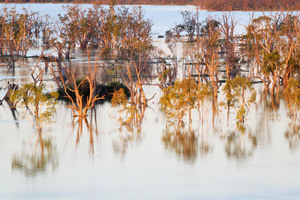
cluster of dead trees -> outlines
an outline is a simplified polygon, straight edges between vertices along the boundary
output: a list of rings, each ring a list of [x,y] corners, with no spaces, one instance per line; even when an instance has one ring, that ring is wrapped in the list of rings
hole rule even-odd
[[[98,132],[97,127],[97,121],[95,105],[98,100],[108,97],[103,95],[103,88],[98,86],[104,84],[109,85],[113,90],[107,95],[116,97],[112,101],[117,101],[116,105],[122,108],[125,117],[120,122],[132,131],[134,127],[140,129],[147,103],[150,99],[146,98],[143,86],[148,75],[149,66],[148,62],[153,50],[150,34],[152,25],[150,21],[144,19],[143,13],[140,7],[129,8],[111,6],[107,8],[96,6],[86,9],[76,5],[65,7],[66,13],[59,16],[59,20],[55,22],[47,16],[41,16],[37,13],[24,9],[20,13],[14,8],[4,8],[0,14],[0,26],[2,30],[0,34],[1,60],[2,64],[11,67],[9,62],[18,63],[17,67],[26,67],[32,79],[30,83],[8,83],[7,94],[4,98],[8,104],[16,121],[20,112],[29,118],[36,130],[37,134],[36,144],[40,144],[41,158],[48,154],[47,143],[42,133],[51,122],[56,112],[56,103],[60,93],[49,89],[45,77],[57,84],[57,91],[62,91],[62,96],[68,99],[67,107],[72,111],[74,129],[78,125],[76,144],[78,144],[85,124],[90,135],[90,149],[93,153],[93,134]],[[119,81],[126,84],[117,83],[101,82],[102,72],[112,71],[113,75],[119,74]],[[84,55],[82,61],[85,66],[73,64],[73,57],[79,54],[72,55],[75,49],[77,53]],[[41,55],[28,58],[27,52],[36,47],[41,51]],[[17,159],[12,162],[14,167],[18,168],[19,164]],[[116,99],[117,93],[122,95]],[[78,73],[79,69],[83,73]]]
[[[202,68],[197,70],[211,76],[212,81],[218,74],[218,68],[221,67],[225,70],[227,79],[232,79],[241,74],[242,68],[249,70],[251,78],[255,78],[259,79],[264,83],[266,91],[274,92],[275,88],[282,84],[286,89],[289,78],[299,78],[300,30],[300,20],[298,15],[294,15],[289,12],[278,12],[269,16],[264,15],[257,18],[253,18],[247,26],[245,34],[239,35],[235,34],[235,28],[238,22],[231,13],[224,13],[219,19],[207,17],[203,22],[199,22],[197,14],[186,11],[182,13],[183,18],[183,22],[166,32],[166,43],[175,43],[183,36],[187,36],[187,44],[194,48],[190,53],[189,58],[192,62],[202,66]]]
[[[107,8],[97,5],[90,8],[84,9],[77,5],[65,6],[66,13],[59,16],[59,21],[54,23],[47,17],[42,17],[35,13],[24,9],[22,14],[13,9],[3,8],[0,19],[2,31],[0,35],[0,45],[2,55],[8,55],[14,64],[15,57],[26,57],[28,51],[34,46],[39,44],[43,48],[36,65],[28,66],[35,86],[42,87],[43,83],[43,74],[50,69],[58,88],[63,89],[65,96],[72,102],[69,106],[72,110],[74,116],[86,117],[96,101],[103,98],[97,90],[100,72],[110,72],[121,77],[129,90],[131,97],[130,101],[123,99],[124,95],[120,89],[114,96],[122,99],[114,99],[115,102],[126,102],[123,106],[127,115],[124,124],[141,124],[147,103],[151,98],[147,100],[143,87],[151,70],[151,65],[149,61],[153,53],[153,48],[151,38],[151,22],[143,18],[143,13],[140,7],[128,8],[111,6]],[[300,24],[299,17],[288,12],[277,13],[273,15],[253,18],[247,27],[244,35],[235,35],[235,29],[237,21],[232,14],[226,13],[218,19],[208,17],[203,22],[199,21],[198,13],[183,11],[182,15],[183,21],[166,33],[166,40],[173,57],[172,65],[164,65],[162,72],[159,76],[159,86],[163,89],[173,85],[178,86],[175,91],[183,88],[189,90],[192,85],[195,89],[195,93],[198,99],[199,95],[213,96],[213,108],[215,109],[218,102],[217,98],[221,84],[226,83],[229,96],[236,90],[241,91],[241,98],[237,100],[246,108],[244,91],[252,90],[248,83],[259,80],[264,84],[266,94],[271,93],[273,97],[276,91],[278,100],[280,85],[286,90],[285,95],[288,96],[299,88],[299,76]],[[77,76],[76,67],[72,63],[72,52],[77,46],[87,54],[88,67],[79,81]],[[189,51],[182,56],[188,75],[188,79],[176,83],[179,60],[176,48],[181,41]],[[191,95],[186,104],[191,106],[190,99],[194,103],[198,102]],[[292,101],[300,105],[300,95],[296,96]],[[46,49],[54,50],[55,54],[46,55]],[[247,71],[247,80],[239,78],[243,75],[243,71]],[[85,96],[82,92],[82,87],[88,89]],[[187,40],[182,39],[183,34],[187,36]],[[234,88],[235,84],[239,84],[240,88]],[[227,105],[232,105],[232,100],[230,100]],[[187,97],[185,91],[183,97]],[[179,103],[179,107],[184,104]],[[289,84],[290,80],[293,85]]]
[[[0,34],[0,44],[2,57],[10,57],[14,64],[18,57],[26,58],[27,53],[31,48],[36,47],[41,48],[41,55],[37,57],[37,61],[35,65],[26,63],[26,59],[23,60],[23,64],[27,67],[33,79],[34,88],[40,88],[44,87],[44,74],[50,71],[58,87],[70,101],[70,107],[74,116],[82,118],[86,117],[90,109],[94,107],[96,101],[104,98],[98,86],[100,82],[99,76],[101,72],[113,71],[113,73],[118,73],[121,79],[125,82],[131,96],[131,109],[136,110],[147,104],[147,100],[143,91],[144,76],[146,76],[149,65],[148,61],[153,49],[150,34],[152,24],[149,20],[145,20],[141,8],[137,7],[131,8],[110,6],[109,8],[96,5],[88,9],[84,9],[78,5],[65,6],[66,13],[59,16],[59,21],[55,22],[47,16],[41,16],[34,12],[31,12],[25,9],[19,14],[15,8],[4,8],[1,13],[0,19],[2,31]],[[86,56],[85,61],[88,69],[82,74],[78,74],[79,67],[72,64],[72,53],[75,48],[80,48]],[[24,88],[20,88],[15,90],[10,90],[9,93],[21,93]],[[12,104],[14,108],[18,105]]]
[[[0,10],[0,30],[1,28],[0,37],[0,55],[1,57],[5,56],[9,57],[6,60],[10,68],[15,68],[15,61],[17,57],[26,57],[29,50],[32,46],[36,45],[40,35],[39,33],[41,29],[42,25],[42,20],[40,16],[35,12],[31,12],[24,8],[22,12],[18,13],[14,8],[9,8],[5,7]]]
[[[186,11],[181,13],[183,18],[182,22],[166,32],[166,41],[171,49],[176,47],[176,43],[181,42],[186,49],[183,54],[183,62],[187,69],[187,76],[189,80],[193,76],[197,81],[200,88],[202,83],[208,84],[213,95],[213,101],[215,105],[218,103],[217,99],[220,87],[224,82],[226,85],[224,90],[227,100],[227,106],[231,106],[235,95],[241,97],[240,102],[244,110],[240,110],[241,113],[246,113],[245,93],[248,87],[249,91],[249,102],[253,102],[255,96],[249,84],[256,82],[260,82],[264,84],[265,95],[271,94],[273,105],[278,104],[280,96],[284,96],[287,100],[289,105],[293,107],[292,112],[297,113],[300,107],[300,20],[299,16],[289,12],[278,12],[271,15],[264,15],[252,19],[246,27],[245,33],[238,36],[235,32],[237,21],[231,13],[224,13],[220,18],[214,18],[208,17],[203,22],[199,22],[198,12],[194,13]],[[177,70],[177,66],[169,65],[165,71],[171,72]],[[175,51],[171,51],[174,57],[178,56]],[[243,115],[239,114],[239,118],[243,120]]]
[[[62,48],[58,48],[58,52],[63,53],[67,60],[70,56],[70,50],[74,48],[77,44],[81,49],[85,49],[89,46],[94,48],[101,47],[102,53],[105,59],[113,60],[120,59],[137,58],[138,52],[147,51],[151,46],[150,36],[151,22],[143,19],[143,13],[140,7],[135,7],[131,10],[125,7],[119,7],[117,8],[113,6],[106,8],[99,6],[94,6],[87,9],[82,9],[79,5],[65,6],[67,13],[59,16],[60,22],[57,28],[59,30],[55,37],[59,37]],[[48,37],[44,40],[51,43],[51,38]]]
[[[140,7],[135,7],[131,10],[125,7],[117,7],[112,6],[108,9],[101,6],[94,6],[88,9],[82,9],[79,5],[65,6],[66,14],[59,16],[59,22],[54,22],[47,16],[41,16],[36,12],[32,12],[24,8],[21,12],[17,12],[15,8],[10,8],[4,7],[0,13],[0,26],[1,30],[0,37],[0,56],[22,57],[26,57],[28,52],[32,47],[40,45],[43,46],[43,51],[51,47],[56,49],[59,60],[70,59],[71,50],[78,46],[82,49],[93,48],[101,48],[102,54],[102,59],[110,60],[125,59],[133,59],[138,60],[139,56],[143,56],[147,55],[152,47],[150,38],[151,22],[143,19],[143,13]],[[145,55],[140,55],[143,51]]]

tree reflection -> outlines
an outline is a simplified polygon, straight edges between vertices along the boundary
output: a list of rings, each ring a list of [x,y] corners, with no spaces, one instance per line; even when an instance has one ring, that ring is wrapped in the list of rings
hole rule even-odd
[[[184,162],[188,162],[193,163],[196,161],[198,150],[199,145],[198,142],[198,137],[195,133],[194,131],[187,131],[183,130],[179,131],[173,131],[169,129],[166,129],[163,134],[162,141],[164,142],[165,148],[175,152],[178,156],[179,158],[183,158]],[[205,146],[201,146],[202,150],[206,151],[208,150],[208,146],[203,145]]]
[[[264,91],[260,91],[260,97],[259,101],[261,106],[262,106],[264,113],[265,113],[273,117],[274,118],[277,111],[280,107],[280,101],[273,95],[269,95]],[[280,92],[279,90],[276,94],[277,97]]]
[[[152,100],[155,95],[149,99],[147,99],[143,90],[142,85],[143,85],[140,81],[133,82],[130,72],[129,68],[128,68],[127,74],[130,81],[125,81],[128,88],[129,88],[131,99],[130,97],[130,102],[127,98],[124,89],[121,89],[114,91],[111,103],[112,103],[112,107],[117,107],[119,114],[118,119],[120,136],[114,140],[112,145],[115,153],[125,155],[129,143],[139,142],[141,139],[142,124],[145,114],[146,109],[148,106],[148,101]],[[136,73],[139,74],[139,73],[136,67]]]
[[[89,136],[89,148],[90,153],[94,154],[94,133],[97,137],[98,136],[98,132],[97,119],[95,107],[93,107],[92,110],[91,114],[90,121],[88,121],[87,117],[78,117],[73,119],[72,128],[73,126],[73,133],[77,128],[76,141],[76,146],[79,144],[82,134],[84,126],[85,126],[88,132]]]
[[[13,118],[15,122],[17,128],[19,128],[19,122],[17,116],[18,113],[16,108],[15,108],[13,103],[10,99],[10,97],[11,91],[16,90],[18,89],[18,85],[13,83],[12,84],[8,82],[8,86],[5,88],[0,87],[2,88],[0,89],[7,89],[7,91],[5,95],[1,101],[0,99],[0,105],[4,104],[3,103],[3,101],[5,101],[9,107],[10,110]]]
[[[30,150],[26,151],[26,149],[23,149],[23,152],[19,155],[15,155],[12,160],[11,165],[13,170],[21,170],[25,175],[29,177],[33,177],[39,174],[46,172],[49,167],[52,166],[53,171],[57,168],[58,164],[58,156],[57,152],[56,147],[53,143],[51,138],[43,139],[39,134],[33,152]]]
[[[257,141],[256,136],[252,135],[250,131],[246,131],[245,127],[240,126],[236,131],[230,132],[224,137],[224,138],[226,142],[225,147],[225,151],[228,157],[231,158],[235,158],[240,160],[245,159],[251,156],[252,156],[253,153],[257,146]]]
[[[285,138],[288,140],[289,144],[289,148],[294,151],[299,149],[300,141],[300,125],[293,121],[294,122],[289,123],[288,127],[285,133]]]
[[[205,156],[210,152],[211,152],[213,148],[212,149],[212,145],[209,142],[208,138],[206,134],[202,134],[199,138],[200,142],[199,140],[199,152],[201,156]]]
[[[123,157],[125,154],[130,144],[139,143],[141,140],[142,139],[140,130],[136,132],[131,129],[127,129],[127,130],[125,133],[121,128],[120,130],[120,134],[117,139],[113,140],[112,144],[114,152],[117,154],[121,155]]]

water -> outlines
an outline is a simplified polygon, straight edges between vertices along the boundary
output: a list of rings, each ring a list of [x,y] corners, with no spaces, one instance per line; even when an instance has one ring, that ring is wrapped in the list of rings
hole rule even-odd
[[[297,199],[299,195],[300,175],[298,171],[300,163],[298,145],[295,150],[289,147],[289,141],[285,136],[290,119],[286,115],[287,109],[283,106],[277,112],[278,117],[268,117],[269,113],[263,113],[261,108],[251,110],[252,114],[248,118],[248,130],[243,134],[238,133],[233,141],[233,149],[240,149],[242,152],[230,153],[225,150],[229,143],[228,130],[235,129],[234,126],[227,127],[225,118],[220,114],[221,124],[216,124],[217,128],[225,126],[222,130],[212,130],[209,117],[204,120],[204,131],[201,127],[195,132],[198,137],[194,142],[193,154],[184,154],[177,148],[162,140],[165,121],[163,116],[159,109],[157,96],[150,104],[152,109],[147,109],[141,133],[130,133],[124,128],[120,131],[120,126],[116,119],[118,115],[116,109],[111,107],[109,103],[97,106],[97,122],[90,123],[99,131],[92,133],[93,143],[91,143],[91,136],[85,125],[77,143],[77,124],[73,129],[71,112],[61,102],[57,107],[56,122],[48,129],[44,131],[44,138],[50,138],[53,144],[51,155],[43,168],[31,174],[27,174],[24,168],[12,168],[12,160],[16,157],[24,159],[28,156],[35,155],[39,156],[39,147],[36,146],[33,126],[26,118],[14,121],[6,105],[1,110],[1,118],[0,151],[2,162],[0,173],[1,181],[0,199],[80,199],[84,198],[95,199],[155,199],[257,199]],[[147,95],[160,92],[157,88],[149,87]],[[256,145],[252,144],[251,136],[256,138]],[[178,142],[177,147],[181,147],[186,144]],[[196,128],[199,121],[195,120]]]
[[[145,86],[146,97],[157,94],[147,108],[140,133],[130,132],[120,125],[117,119],[119,115],[117,108],[112,108],[110,104],[106,103],[96,106],[96,116],[88,116],[88,125],[83,122],[81,133],[79,122],[72,117],[71,110],[67,108],[65,102],[60,101],[56,107],[57,113],[54,118],[55,122],[43,130],[43,136],[45,140],[44,155],[42,158],[35,130],[28,116],[19,108],[15,120],[6,102],[0,109],[0,199],[139,199],[273,199],[300,199],[300,172],[299,134],[294,134],[292,121],[287,115],[288,109],[282,99],[279,108],[275,111],[270,109],[270,99],[265,100],[259,91],[256,104],[252,106],[247,119],[246,131],[243,133],[237,130],[234,119],[235,115],[233,110],[227,123],[226,109],[221,109],[213,128],[212,119],[211,102],[207,102],[204,107],[205,117],[203,121],[199,119],[198,113],[193,113],[193,127],[197,138],[166,139],[165,133],[166,120],[159,106],[159,98],[163,93],[155,86]],[[16,69],[15,73],[7,71],[3,66],[0,71],[0,85],[6,87],[6,81],[24,83],[31,80],[27,71],[21,67]],[[149,8],[155,10],[155,16],[169,14],[159,12],[159,9],[170,12],[170,16],[174,15],[178,16],[177,10],[187,7],[145,6],[146,17]],[[41,10],[51,10],[58,11],[59,4],[41,4],[35,5],[29,4],[32,8],[36,6]],[[221,91],[219,95],[219,101],[223,101],[224,97]],[[3,89],[0,94],[1,99],[6,93]],[[261,86],[257,85],[256,90],[261,91]],[[28,165],[19,165],[21,161]],[[160,25],[155,25],[158,31]],[[168,26],[163,23],[162,27]],[[32,161],[36,161],[34,166]]]

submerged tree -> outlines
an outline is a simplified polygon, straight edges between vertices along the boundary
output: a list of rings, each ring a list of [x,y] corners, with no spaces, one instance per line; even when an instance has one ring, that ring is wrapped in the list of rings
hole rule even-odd
[[[280,75],[282,79],[282,83],[285,89],[287,87],[288,81],[291,78],[299,76],[300,62],[300,20],[299,15],[292,15],[292,13],[283,13],[282,19],[279,26],[280,41],[279,42],[279,50],[283,67]]]
[[[65,93],[65,97],[66,97],[70,100],[71,104],[66,107],[72,108],[71,109],[74,117],[76,117],[85,118],[88,114],[88,110],[95,106],[95,101],[102,99],[104,99],[104,97],[98,97],[98,96],[95,92],[96,87],[94,77],[95,73],[93,76],[91,73],[88,75],[82,80],[78,83],[75,78],[74,74],[71,74],[72,78],[72,82],[71,85],[69,85],[63,84],[64,91]],[[86,96],[80,92],[80,88],[82,85],[86,85],[89,91],[88,95]],[[75,95],[75,98],[73,98],[73,95]]]
[[[102,99],[98,95],[96,86],[98,82],[97,77],[100,73],[104,74],[109,72],[122,74],[123,79],[130,91],[132,108],[147,103],[143,90],[144,77],[150,73],[150,66],[148,63],[152,48],[150,35],[151,27],[151,22],[143,19],[143,12],[140,7],[134,7],[131,11],[127,8],[123,7],[118,8],[112,5],[107,9],[100,6],[95,6],[88,9],[83,9],[78,6],[70,6],[66,7],[68,12],[64,16],[60,16],[60,20],[67,26],[62,26],[59,32],[61,40],[56,41],[58,47],[58,55],[60,55],[62,44],[68,53],[76,44],[80,45],[83,50],[87,51],[89,66],[88,75],[78,84],[76,77],[70,66],[66,66],[72,62],[67,63],[62,66],[63,61],[62,56],[57,59],[62,63],[57,63],[58,68],[64,68],[59,71],[59,76],[63,86],[65,94],[71,102],[70,109],[71,107],[74,116],[87,116],[87,110],[94,106],[95,101]],[[85,85],[89,90],[89,94],[85,97],[80,94],[80,87]],[[99,65],[104,66],[98,71]],[[95,59],[95,64],[91,64],[93,59]],[[132,77],[138,77],[134,81]],[[71,96],[75,93],[75,99]],[[91,52],[95,52],[92,56]]]
[[[221,32],[224,39],[224,44],[223,42],[222,49],[223,49],[222,53],[225,53],[225,57],[226,71],[227,79],[231,79],[236,78],[234,77],[238,75],[241,65],[240,64],[240,60],[241,60],[237,54],[236,48],[237,44],[237,37],[234,32],[237,24],[237,20],[235,20],[234,16],[231,14],[224,13],[220,21]]]
[[[4,43],[6,45],[1,45],[1,53],[12,56],[17,56],[26,57],[28,50],[38,41],[40,31],[39,27],[41,26],[42,22],[41,18],[37,12],[33,12],[24,8],[22,12],[18,13],[15,8],[10,9],[4,8],[1,14],[1,26],[2,30],[1,37],[1,43]]]
[[[45,89],[45,85],[38,86],[34,83],[27,83],[22,87],[21,87],[16,90],[12,90],[10,97],[11,101],[13,102],[15,106],[22,108],[28,115],[33,117],[31,121],[37,129],[39,136],[41,137],[43,127],[52,122],[52,118],[54,115],[56,110],[55,106],[57,101],[58,93],[54,92],[51,92],[47,94],[44,93]]]
[[[171,124],[177,124],[177,129],[179,129],[181,125],[185,124],[184,123],[183,118],[186,114],[188,111],[189,115],[189,122],[191,123],[192,118],[191,115],[192,110],[195,106],[197,102],[198,94],[198,89],[197,84],[194,79],[190,78],[186,79],[181,80],[183,81],[176,81],[174,85],[175,86],[170,86],[162,91],[164,92],[164,93],[160,100],[162,110],[166,115]]]
[[[247,112],[247,110],[249,110],[250,105],[255,102],[256,98],[256,90],[252,87],[252,83],[249,80],[249,79],[238,76],[235,79],[226,81],[226,85],[224,86],[223,90],[226,95],[226,103],[229,112],[231,106],[232,107],[236,110],[236,116],[238,126],[241,122],[243,125]]]
[[[182,11],[181,13],[183,20],[182,24],[176,25],[179,27],[184,31],[186,32],[188,36],[188,40],[189,42],[193,42],[194,37],[196,29],[197,29],[197,16],[193,13],[189,11]]]
[[[120,113],[125,112],[125,120],[121,116],[119,119],[120,123],[128,127],[128,129],[132,131],[135,126],[138,130],[140,132],[141,125],[143,120],[146,108],[148,106],[148,102],[154,99],[155,93],[151,98],[147,99],[143,87],[144,81],[141,75],[141,71],[139,71],[140,67],[133,62],[135,68],[135,72],[137,76],[137,80],[133,80],[133,76],[130,69],[130,65],[127,63],[127,74],[126,72],[127,77],[123,76],[123,79],[129,91],[130,97],[130,102],[128,99],[124,89],[114,91],[112,101],[112,105],[115,106],[120,105]]]
[[[202,36],[200,39],[200,46],[201,64],[202,62],[204,64],[204,68],[203,72],[209,76],[212,88],[213,94],[213,100],[215,106],[217,103],[218,89],[220,85],[219,86],[218,69],[219,64],[219,60],[220,40],[219,42],[220,36],[220,32],[221,30],[219,26],[220,24],[219,22],[213,19],[207,18],[205,22],[205,25],[201,28],[201,32]]]
[[[253,19],[251,24],[247,28],[247,33],[248,43],[251,47],[252,55],[254,55],[255,61],[258,68],[256,71],[256,77],[263,81],[266,91],[271,90],[271,94],[273,95],[276,87],[279,88],[280,81],[281,79],[285,88],[287,86],[287,82],[295,68],[300,65],[298,60],[296,59],[299,51],[299,40],[300,36],[299,25],[299,16],[293,16],[288,13],[276,13],[274,16],[268,16],[264,15],[257,18]]]
[[[297,119],[300,107],[300,90],[299,86],[300,86],[299,82],[295,79],[290,79],[288,82],[287,87],[284,92],[284,95],[288,103],[288,107],[290,108],[291,113],[295,119]]]

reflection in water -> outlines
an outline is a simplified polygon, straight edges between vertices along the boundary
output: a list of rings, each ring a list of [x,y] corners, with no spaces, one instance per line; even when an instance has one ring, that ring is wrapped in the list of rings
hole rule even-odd
[[[200,141],[199,143],[200,149],[199,147],[200,151],[199,152],[201,156],[205,156],[210,152],[213,150],[211,143],[210,145],[210,141],[209,138],[205,135],[207,134],[203,134],[199,137]]]
[[[230,132],[222,139],[225,139],[225,151],[226,153],[229,158],[244,159],[248,158],[248,157],[252,156],[253,153],[257,146],[257,141],[256,136],[252,135],[251,132],[246,130],[245,127],[241,126],[242,127],[238,127],[238,130],[231,132]]]
[[[165,148],[171,150],[171,151],[175,151],[179,158],[183,158],[184,162],[188,162],[193,163],[196,161],[198,150],[198,136],[196,136],[194,131],[173,131],[173,132],[168,129],[166,131],[165,129],[162,139],[163,143],[164,141]],[[205,150],[210,148],[204,146],[204,149],[201,145],[202,150],[207,151]]]
[[[118,107],[118,118],[119,126],[118,131],[120,134],[118,138],[113,140],[112,144],[115,154],[119,154],[123,157],[125,154],[128,147],[128,143],[140,142],[141,140],[142,123],[143,121],[146,109],[148,107],[147,102],[152,99],[146,99],[144,92],[135,85],[130,82],[130,87],[131,98],[129,103],[123,89],[114,92],[112,100],[112,107]]]
[[[278,119],[279,115],[276,114],[278,109],[280,108],[280,101],[273,95],[274,96],[267,94],[264,90],[260,90],[260,94],[259,97],[260,97],[259,101],[259,105],[263,107],[262,108],[264,115],[268,116],[270,120],[271,119]],[[278,96],[277,93],[276,96]]]
[[[126,133],[123,133],[122,129],[121,132],[119,136],[112,142],[113,149],[115,153],[121,155],[123,158],[128,148],[128,145],[131,144],[135,144],[139,143],[142,139],[141,134],[140,132],[136,132],[126,131]]]
[[[8,86],[6,88],[2,88],[1,86],[0,90],[3,89],[7,90],[6,94],[4,95],[3,99],[0,100],[0,105],[2,105],[4,100],[5,100],[5,101],[9,107],[10,110],[13,118],[15,122],[17,128],[19,128],[19,122],[17,116],[18,113],[17,110],[13,104],[13,103],[10,99],[10,94],[12,90],[14,90],[18,89],[18,85],[16,84],[10,84],[8,81]]]
[[[255,127],[257,133],[257,140],[259,144],[262,144],[271,146],[272,144],[272,140],[273,134],[272,129],[273,123],[278,123],[282,121],[282,115],[280,111],[280,105],[279,101],[273,99],[275,98],[270,95],[266,94],[264,90],[261,89],[263,88],[259,88],[258,91],[259,96],[258,94],[259,103],[257,103],[257,107],[256,110],[257,114],[255,116],[257,125]],[[248,124],[253,128],[254,128],[252,124]]]
[[[50,138],[45,139],[39,138],[38,137],[37,142],[37,143],[34,150],[30,150],[26,151],[25,148],[21,154],[22,155],[15,155],[12,160],[11,165],[13,170],[20,170],[25,173],[25,175],[29,177],[33,177],[39,174],[46,172],[46,171],[50,165],[54,171],[57,168],[58,164],[58,154],[56,150],[56,146],[52,144],[52,139]],[[37,145],[41,146],[39,151]]]
[[[298,122],[292,121],[294,122],[289,123],[289,125],[285,133],[285,138],[288,140],[289,144],[289,148],[294,151],[299,149],[300,141],[300,125],[296,123]]]
[[[73,119],[73,123],[72,125],[73,129],[73,133],[77,126],[76,146],[79,144],[80,138],[82,135],[84,125],[87,129],[89,136],[90,153],[94,154],[94,138],[93,134],[96,134],[94,135],[98,136],[97,117],[95,110],[95,107],[93,107],[91,113],[90,122],[88,122],[87,117],[78,117]],[[94,118],[94,122],[93,120]]]
[[[114,139],[112,144],[115,154],[119,154],[123,157],[125,154],[129,143],[133,144],[134,143],[138,143],[142,140],[141,136],[142,128],[142,124],[146,108],[146,107],[147,106],[143,105],[141,107],[137,109],[133,109],[130,106],[125,108],[123,106],[123,110],[118,112],[120,115],[118,119],[120,125],[118,129],[119,135],[117,139]],[[121,116],[123,111],[127,112],[126,113],[125,117]]]
[[[132,98],[129,104],[128,101],[126,97],[123,89],[119,89],[121,90],[113,92],[112,105],[114,107],[119,107],[119,115],[118,120],[120,124],[120,129],[123,129],[124,126],[129,132],[135,132],[140,133],[141,131],[141,127],[144,117],[147,105],[147,103],[143,104],[141,100],[135,100],[135,102],[133,102]],[[141,94],[139,94],[139,98],[141,98]],[[134,95],[137,95],[136,91]]]
[[[8,105],[11,112],[13,118],[15,122],[16,127],[19,128],[19,121],[17,116],[18,112],[16,108],[10,106],[10,101],[9,103],[6,99],[6,102]]]

